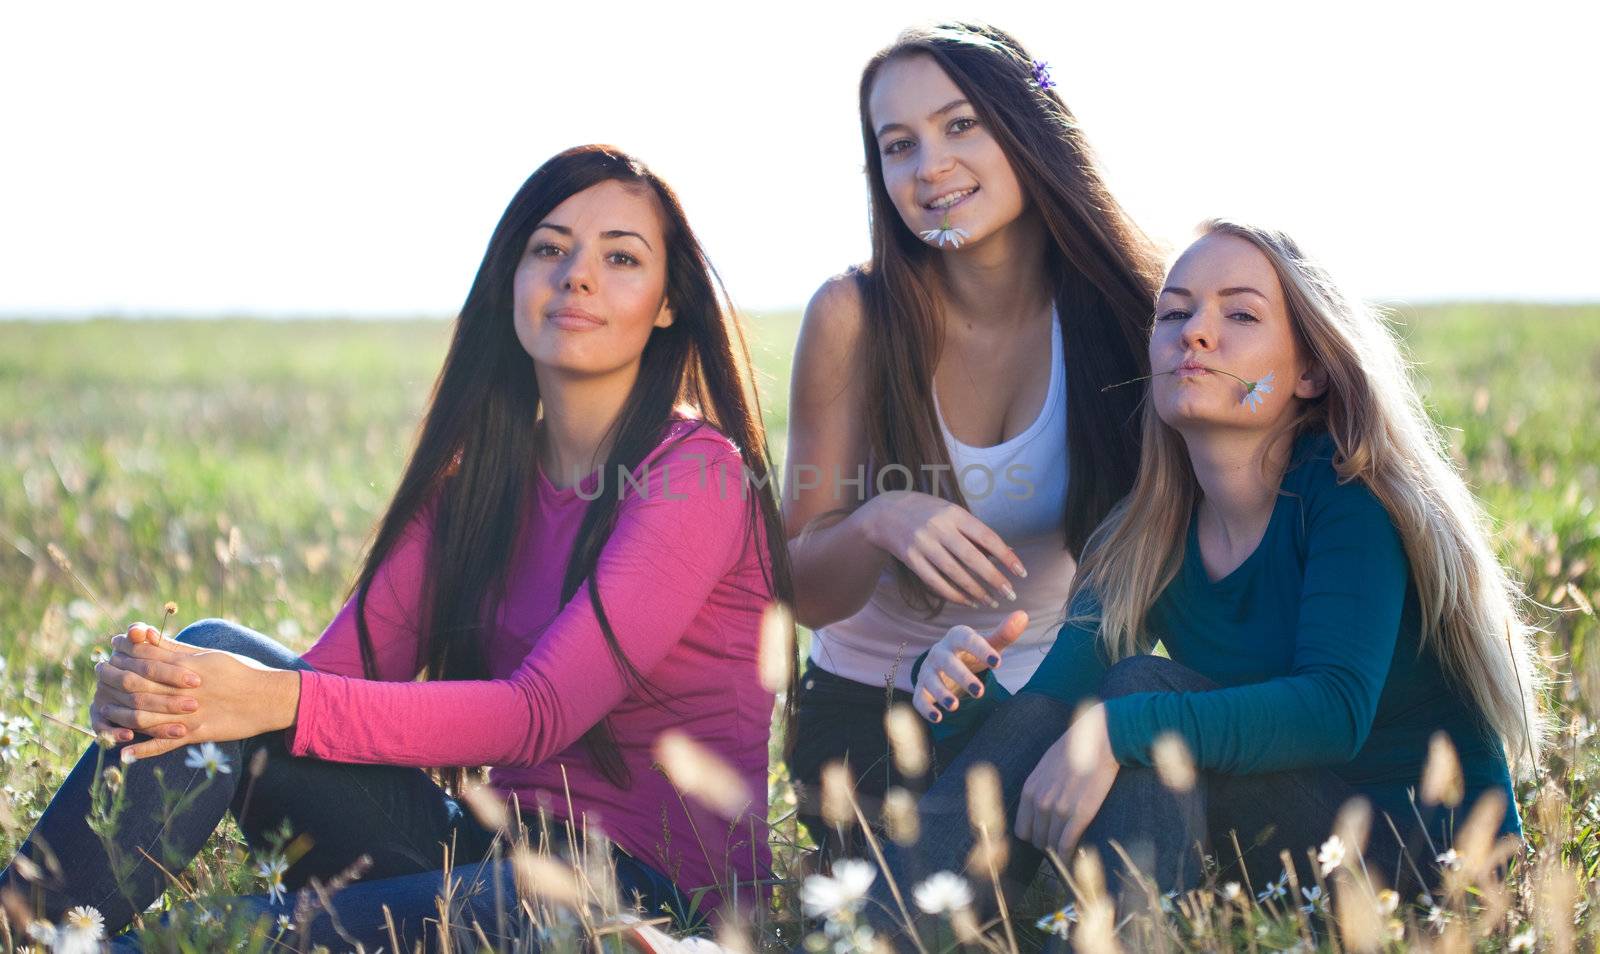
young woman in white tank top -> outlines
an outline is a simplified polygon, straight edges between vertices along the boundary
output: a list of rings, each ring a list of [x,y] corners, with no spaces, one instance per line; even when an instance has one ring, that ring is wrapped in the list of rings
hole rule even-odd
[[[986,634],[1001,648],[998,679],[1019,689],[1043,657],[1062,614],[1076,555],[1092,529],[1130,488],[1139,453],[1132,421],[1143,390],[1103,388],[1146,373],[1145,335],[1162,267],[1149,244],[1109,195],[1077,124],[1055,91],[1047,70],[1006,33],[980,24],[958,23],[909,31],[868,63],[861,81],[860,110],[871,206],[872,260],[825,283],[809,304],[795,354],[783,505],[794,575],[796,620],[814,630],[809,666],[802,679],[789,769],[801,796],[800,815],[826,856],[837,844],[815,810],[822,766],[845,760],[870,818],[889,785],[921,786],[893,774],[884,725],[885,708],[909,700],[916,657],[953,633]],[[963,740],[953,736],[938,755],[950,756]]]

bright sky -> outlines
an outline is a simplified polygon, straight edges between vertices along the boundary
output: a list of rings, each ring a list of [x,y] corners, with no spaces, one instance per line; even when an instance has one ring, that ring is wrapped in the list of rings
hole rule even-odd
[[[855,89],[863,62],[907,24],[936,17],[980,15],[1009,30],[1045,61],[1103,159],[1115,192],[1149,234],[1180,248],[1199,219],[1223,213],[1284,227],[1372,298],[1413,301],[1462,298],[1600,300],[1597,93],[1593,42],[1600,33],[1600,3],[1377,3],[889,2],[735,3],[534,2],[415,5],[395,2],[119,3],[12,3],[0,10],[0,313],[452,315],[461,303],[494,223],[521,181],[550,154],[578,142],[611,141],[641,156],[674,184],[737,303],[755,310],[801,306],[822,279],[865,256],[868,245]]]

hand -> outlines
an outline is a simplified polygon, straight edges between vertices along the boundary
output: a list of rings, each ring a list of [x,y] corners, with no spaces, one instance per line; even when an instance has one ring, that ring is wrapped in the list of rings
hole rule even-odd
[[[998,561],[1019,577],[1026,577],[1026,570],[1015,553],[994,531],[967,510],[945,499],[915,491],[892,491],[870,499],[866,534],[871,543],[901,562],[942,598],[962,605],[999,607],[999,602],[977,581],[981,579],[997,594],[1014,601],[1016,592],[994,563]]]
[[[216,650],[208,650],[169,641],[160,646],[121,635],[112,640],[115,653],[109,661],[116,668],[126,670],[137,661],[157,662],[192,671],[201,683],[185,692],[198,703],[194,711],[178,715],[113,704],[102,706],[101,715],[111,723],[148,732],[170,723],[182,730],[136,743],[122,750],[124,762],[154,756],[191,743],[242,739],[291,726],[294,721],[299,699],[299,673],[269,668],[247,657]]]
[[[121,665],[111,659],[95,664],[96,689],[90,708],[90,722],[96,734],[117,743],[128,742],[134,738],[133,727],[157,737],[180,737],[185,730],[183,726],[170,722],[142,727],[120,724],[106,717],[106,707],[176,715],[194,712],[199,703],[189,691],[200,686],[200,677],[190,669],[163,661],[140,659],[129,656],[121,660]],[[123,635],[134,644],[159,645],[164,641],[160,631],[144,623],[133,623]],[[167,641],[168,647],[184,645]]]
[[[1120,769],[1112,753],[1103,703],[1082,711],[1066,732],[1041,758],[1023,788],[1015,830],[1016,835],[1044,851],[1054,850],[1062,860],[1068,858],[1091,821],[1099,811]]]
[[[943,719],[939,706],[949,711],[956,711],[962,694],[982,697],[982,673],[1000,664],[1002,652],[1022,634],[1028,622],[1028,614],[1019,610],[1008,615],[995,629],[982,636],[970,626],[955,626],[929,651],[920,668],[916,685],[913,689],[913,706],[928,721],[937,723]]]

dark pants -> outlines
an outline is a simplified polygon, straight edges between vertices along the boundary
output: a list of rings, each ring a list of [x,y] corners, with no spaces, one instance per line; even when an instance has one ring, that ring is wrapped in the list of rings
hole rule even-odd
[[[1282,872],[1281,852],[1288,849],[1302,884],[1314,884],[1306,853],[1328,838],[1340,807],[1359,794],[1327,768],[1237,777],[1202,770],[1190,792],[1173,792],[1150,767],[1122,766],[1103,804],[1080,841],[1080,847],[1095,849],[1103,865],[1109,890],[1123,897],[1122,910],[1142,902],[1143,896],[1112,844],[1120,845],[1161,892],[1190,890],[1202,882],[1201,853],[1213,854],[1220,868],[1218,880],[1253,884],[1258,889]],[[976,842],[967,816],[966,775],[979,762],[992,763],[1000,777],[1008,826],[1014,823],[1023,787],[1043,754],[1068,730],[1074,712],[1057,699],[1024,691],[1001,705],[920,801],[922,839],[913,846],[886,845],[886,860],[896,883],[905,891],[938,870],[962,871]],[[1148,691],[1205,691],[1218,686],[1196,672],[1162,657],[1136,656],[1115,664],[1102,677],[1101,698]],[[1417,886],[1412,865],[1383,817],[1375,812],[1364,856],[1368,871],[1405,894]],[[1007,829],[1009,862],[1000,879],[1013,905],[1038,870],[1043,854]],[[894,934],[904,926],[882,877],[874,885],[869,915],[880,929]],[[1417,845],[1412,846],[1418,869],[1431,870],[1431,862]],[[991,884],[987,872],[970,872],[975,887]],[[975,894],[992,910],[995,899],[980,888]],[[1395,819],[1402,832],[1415,832],[1418,826]],[[1230,834],[1237,836],[1244,862],[1235,853]]]
[[[828,671],[809,661],[801,678],[795,717],[795,747],[786,760],[798,801],[797,816],[818,846],[818,862],[825,871],[835,857],[862,857],[867,851],[864,837],[856,826],[850,826],[841,841],[840,832],[827,824],[820,814],[821,776],[824,765],[839,759],[847,765],[855,785],[854,794],[868,820],[878,829],[883,798],[890,787],[902,787],[919,796],[969,737],[952,738],[935,746],[923,720],[917,719],[930,755],[928,774],[917,778],[903,777],[895,768],[885,726],[885,714],[893,704],[910,705],[910,692],[859,683]]]
[[[25,880],[14,861],[0,876],[0,889],[20,892],[38,914],[54,922],[73,905],[92,905],[105,916],[107,934],[117,935],[151,904],[199,852],[225,814],[232,813],[252,850],[271,851],[270,836],[286,826],[304,853],[295,858],[283,880],[292,893],[314,877],[326,881],[364,855],[372,860],[362,880],[332,897],[342,936],[325,913],[310,926],[311,942],[345,947],[355,938],[370,947],[389,943],[383,909],[386,905],[406,946],[423,937],[422,920],[439,917],[435,901],[443,885],[446,847],[469,910],[487,928],[500,922],[496,912],[517,910],[509,864],[489,854],[495,837],[418,768],[328,762],[288,755],[281,731],[217,745],[230,770],[208,778],[206,770],[185,764],[193,745],[123,767],[115,750],[90,746],[62,785],[19,852],[43,873],[34,881]],[[295,654],[269,638],[225,620],[202,620],[175,637],[184,643],[236,653],[280,669],[309,669]],[[624,901],[640,894],[649,913],[665,905],[682,917],[683,901],[665,875],[617,850],[614,858]],[[123,769],[123,807],[108,845],[89,825],[96,778],[110,765]],[[294,897],[273,904],[263,897],[236,899],[235,908],[253,906],[264,914],[292,914]]]

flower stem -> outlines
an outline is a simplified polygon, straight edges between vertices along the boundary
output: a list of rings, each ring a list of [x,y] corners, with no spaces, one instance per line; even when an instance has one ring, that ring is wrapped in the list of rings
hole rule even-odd
[[[1102,392],[1136,382],[1153,379],[1155,377],[1176,373],[1177,369],[1171,369],[1166,371],[1157,372],[1102,387]],[[1254,388],[1256,383],[1247,380],[1234,373],[1218,368],[1200,365],[1203,370],[1226,375],[1240,382],[1248,391]]]

